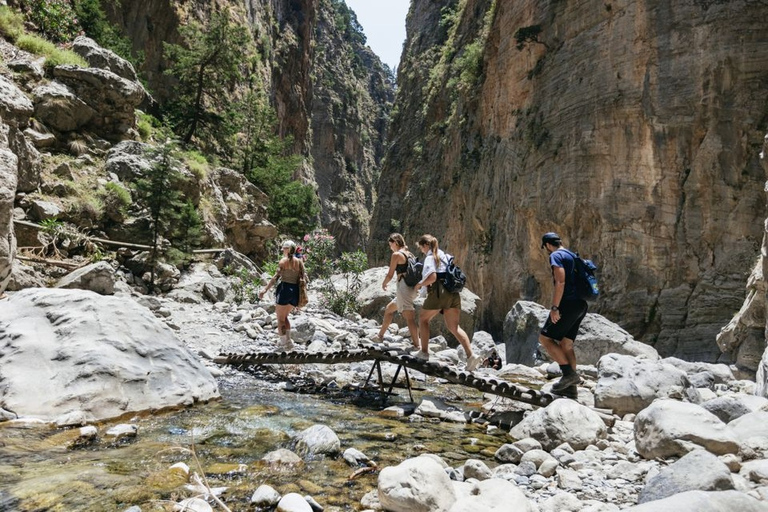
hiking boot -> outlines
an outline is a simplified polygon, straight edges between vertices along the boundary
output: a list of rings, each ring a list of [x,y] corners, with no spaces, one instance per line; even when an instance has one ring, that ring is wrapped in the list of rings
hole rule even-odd
[[[576,372],[575,372],[568,375],[564,375],[559,381],[552,386],[552,391],[558,393],[562,392],[567,388],[571,386],[575,386],[581,383],[581,379]]]
[[[415,358],[424,361],[428,361],[430,356],[428,352],[426,352],[419,350],[419,351],[411,355]]]
[[[578,388],[576,385],[572,385],[563,389],[559,391],[556,391],[553,389],[552,393],[563,397],[575,400],[579,399],[578,398]]]
[[[467,359],[466,370],[470,372],[474,371],[479,365],[482,361],[481,357],[475,354],[474,354]]]

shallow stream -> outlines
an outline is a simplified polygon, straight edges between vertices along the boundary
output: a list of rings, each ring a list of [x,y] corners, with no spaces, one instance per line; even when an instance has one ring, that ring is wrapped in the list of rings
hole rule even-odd
[[[303,394],[283,391],[255,376],[243,373],[220,381],[221,400],[186,409],[126,419],[121,422],[137,424],[140,431],[134,440],[116,443],[105,439],[104,432],[116,423],[99,425],[99,437],[93,445],[75,449],[69,448],[80,429],[62,430],[39,426],[11,426],[0,423],[0,510],[39,511],[121,511],[138,504],[143,512],[172,509],[173,502],[195,494],[185,488],[185,479],[167,468],[177,462],[184,462],[199,473],[194,457],[189,450],[192,445],[211,487],[228,487],[223,498],[233,512],[251,510],[250,497],[260,484],[269,484],[281,493],[295,492],[311,496],[328,511],[362,511],[361,498],[376,487],[378,471],[350,479],[355,470],[340,457],[309,460],[299,467],[277,470],[259,460],[268,452],[281,448],[292,448],[291,437],[314,424],[326,424],[341,438],[341,449],[357,448],[383,468],[422,453],[437,453],[455,468],[469,458],[479,458],[494,467],[493,454],[506,441],[505,432],[486,433],[486,426],[385,418],[377,413],[382,409],[377,395],[365,393]],[[417,403],[428,394],[456,404],[464,410],[477,409],[483,402],[481,393],[456,386],[436,385],[431,378],[423,391],[413,393]],[[397,397],[390,398],[388,405],[408,402],[408,392],[400,389]]]

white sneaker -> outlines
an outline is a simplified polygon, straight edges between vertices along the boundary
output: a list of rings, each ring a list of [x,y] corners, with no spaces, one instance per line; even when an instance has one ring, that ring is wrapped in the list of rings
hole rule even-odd
[[[414,358],[425,361],[428,361],[430,356],[428,352],[425,352],[420,350],[414,354],[413,355]]]
[[[482,361],[481,357],[475,354],[474,354],[467,359],[466,370],[470,372],[474,371]]]

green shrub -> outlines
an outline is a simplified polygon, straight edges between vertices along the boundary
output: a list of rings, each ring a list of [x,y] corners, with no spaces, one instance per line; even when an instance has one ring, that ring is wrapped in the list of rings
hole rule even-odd
[[[196,176],[199,181],[204,181],[210,169],[210,165],[205,155],[195,150],[182,152],[182,159],[190,172]]]
[[[24,32],[24,19],[22,15],[6,6],[0,6],[0,35],[11,42],[15,42]]]
[[[88,67],[87,63],[83,58],[71,51],[59,49],[56,45],[38,36],[27,34],[20,34],[16,41],[18,47],[31,53],[45,57],[45,61],[44,66],[49,69],[59,65],[68,64],[84,67]]]
[[[132,202],[130,191],[128,190],[118,183],[113,182],[109,182],[104,185],[103,191],[101,192],[102,200],[107,208],[115,208],[123,210],[130,206]]]
[[[128,38],[120,34],[117,28],[109,22],[105,13],[101,7],[101,0],[73,0],[73,7],[80,25],[86,34],[104,48],[110,49],[123,58],[129,61],[138,69],[143,61],[144,56],[142,52],[134,52],[131,42]]]
[[[73,40],[81,31],[75,12],[68,0],[27,0],[21,3],[26,5],[28,19],[36,26],[40,34],[50,41],[57,42],[68,42]]]

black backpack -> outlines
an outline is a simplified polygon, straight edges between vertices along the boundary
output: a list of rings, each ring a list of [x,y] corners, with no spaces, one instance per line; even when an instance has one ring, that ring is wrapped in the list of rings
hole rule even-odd
[[[597,267],[591,260],[582,259],[579,254],[571,251],[566,251],[573,257],[574,263],[574,267],[573,271],[575,276],[575,282],[577,294],[581,299],[588,301],[593,301],[597,299],[599,295],[599,288],[598,281],[595,275]]]
[[[412,253],[403,253],[406,257],[406,261],[407,267],[405,273],[403,274],[403,278],[407,286],[412,287],[419,283],[422,279],[423,267],[423,263],[418,260]]]
[[[448,256],[447,268],[442,283],[444,289],[449,292],[454,293],[458,293],[462,291],[466,282],[466,276],[460,268],[455,264],[453,256]]]

